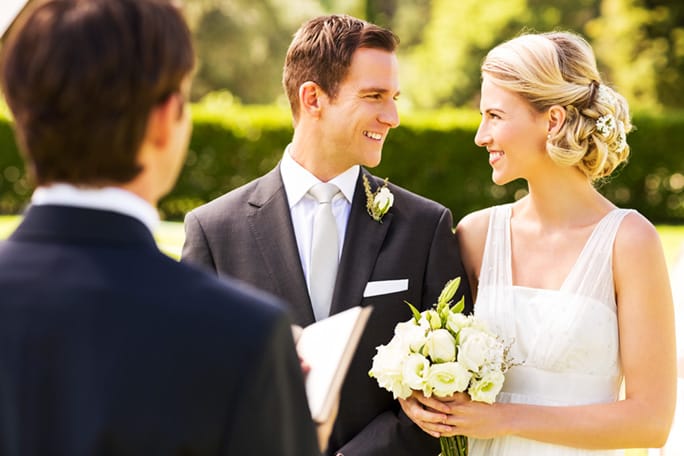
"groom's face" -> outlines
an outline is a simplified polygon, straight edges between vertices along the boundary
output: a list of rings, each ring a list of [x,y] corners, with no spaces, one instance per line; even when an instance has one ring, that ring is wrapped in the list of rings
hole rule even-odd
[[[326,98],[321,118],[322,125],[319,131],[323,136],[326,149],[334,154],[326,153],[334,156],[340,173],[354,165],[358,164],[373,168],[380,163],[383,144],[391,128],[396,127],[399,123],[396,101],[399,93],[397,54],[380,49],[360,48],[355,51],[347,77],[340,84],[337,96],[333,99]]]

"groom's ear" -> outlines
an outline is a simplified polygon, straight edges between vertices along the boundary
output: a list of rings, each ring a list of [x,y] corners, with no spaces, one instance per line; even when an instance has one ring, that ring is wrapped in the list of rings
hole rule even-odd
[[[320,115],[323,98],[325,95],[323,91],[319,85],[311,81],[307,81],[302,84],[299,89],[299,100],[301,112],[305,112],[314,117],[319,117]]]

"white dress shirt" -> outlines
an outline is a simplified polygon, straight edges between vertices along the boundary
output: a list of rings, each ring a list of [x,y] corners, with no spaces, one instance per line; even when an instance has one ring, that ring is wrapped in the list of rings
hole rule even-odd
[[[145,200],[135,194],[117,187],[91,188],[85,188],[63,183],[57,183],[49,186],[39,187],[34,191],[31,201],[31,205],[57,205],[111,211],[134,217],[146,225],[152,233],[159,224],[159,218],[157,210]]]
[[[288,202],[300,259],[307,284],[309,284],[309,276],[314,217],[318,204],[312,196],[308,194],[310,188],[321,181],[294,160],[289,152],[291,144],[286,149],[280,164],[280,170]],[[356,184],[360,170],[360,166],[356,165],[327,182],[337,185],[340,191],[332,200],[332,211],[337,223],[338,241],[338,251],[341,258],[343,244]]]

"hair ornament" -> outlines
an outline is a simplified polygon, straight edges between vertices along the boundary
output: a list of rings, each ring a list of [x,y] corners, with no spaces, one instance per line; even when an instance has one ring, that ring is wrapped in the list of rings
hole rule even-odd
[[[615,117],[611,114],[607,114],[600,117],[596,120],[596,132],[605,140],[609,140],[617,131],[617,139],[609,143],[617,152],[621,152],[627,145],[625,128],[623,122],[615,119]]]
[[[608,114],[600,117],[596,120],[596,130],[602,137],[607,138],[612,135],[615,130],[616,126],[616,120],[612,114]]]
[[[615,106],[617,105],[617,99],[614,94],[608,87],[601,83],[598,87],[598,95],[597,99],[601,104]]]

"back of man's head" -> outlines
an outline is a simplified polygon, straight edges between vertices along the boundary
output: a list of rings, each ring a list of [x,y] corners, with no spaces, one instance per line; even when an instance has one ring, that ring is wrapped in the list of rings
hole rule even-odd
[[[96,186],[129,182],[141,171],[136,159],[152,108],[180,90],[181,84],[194,68],[195,56],[188,28],[179,10],[168,0],[36,0],[14,23],[4,43],[0,62],[2,87],[5,98],[14,116],[18,142],[27,159],[32,174],[38,185],[63,182]]]

